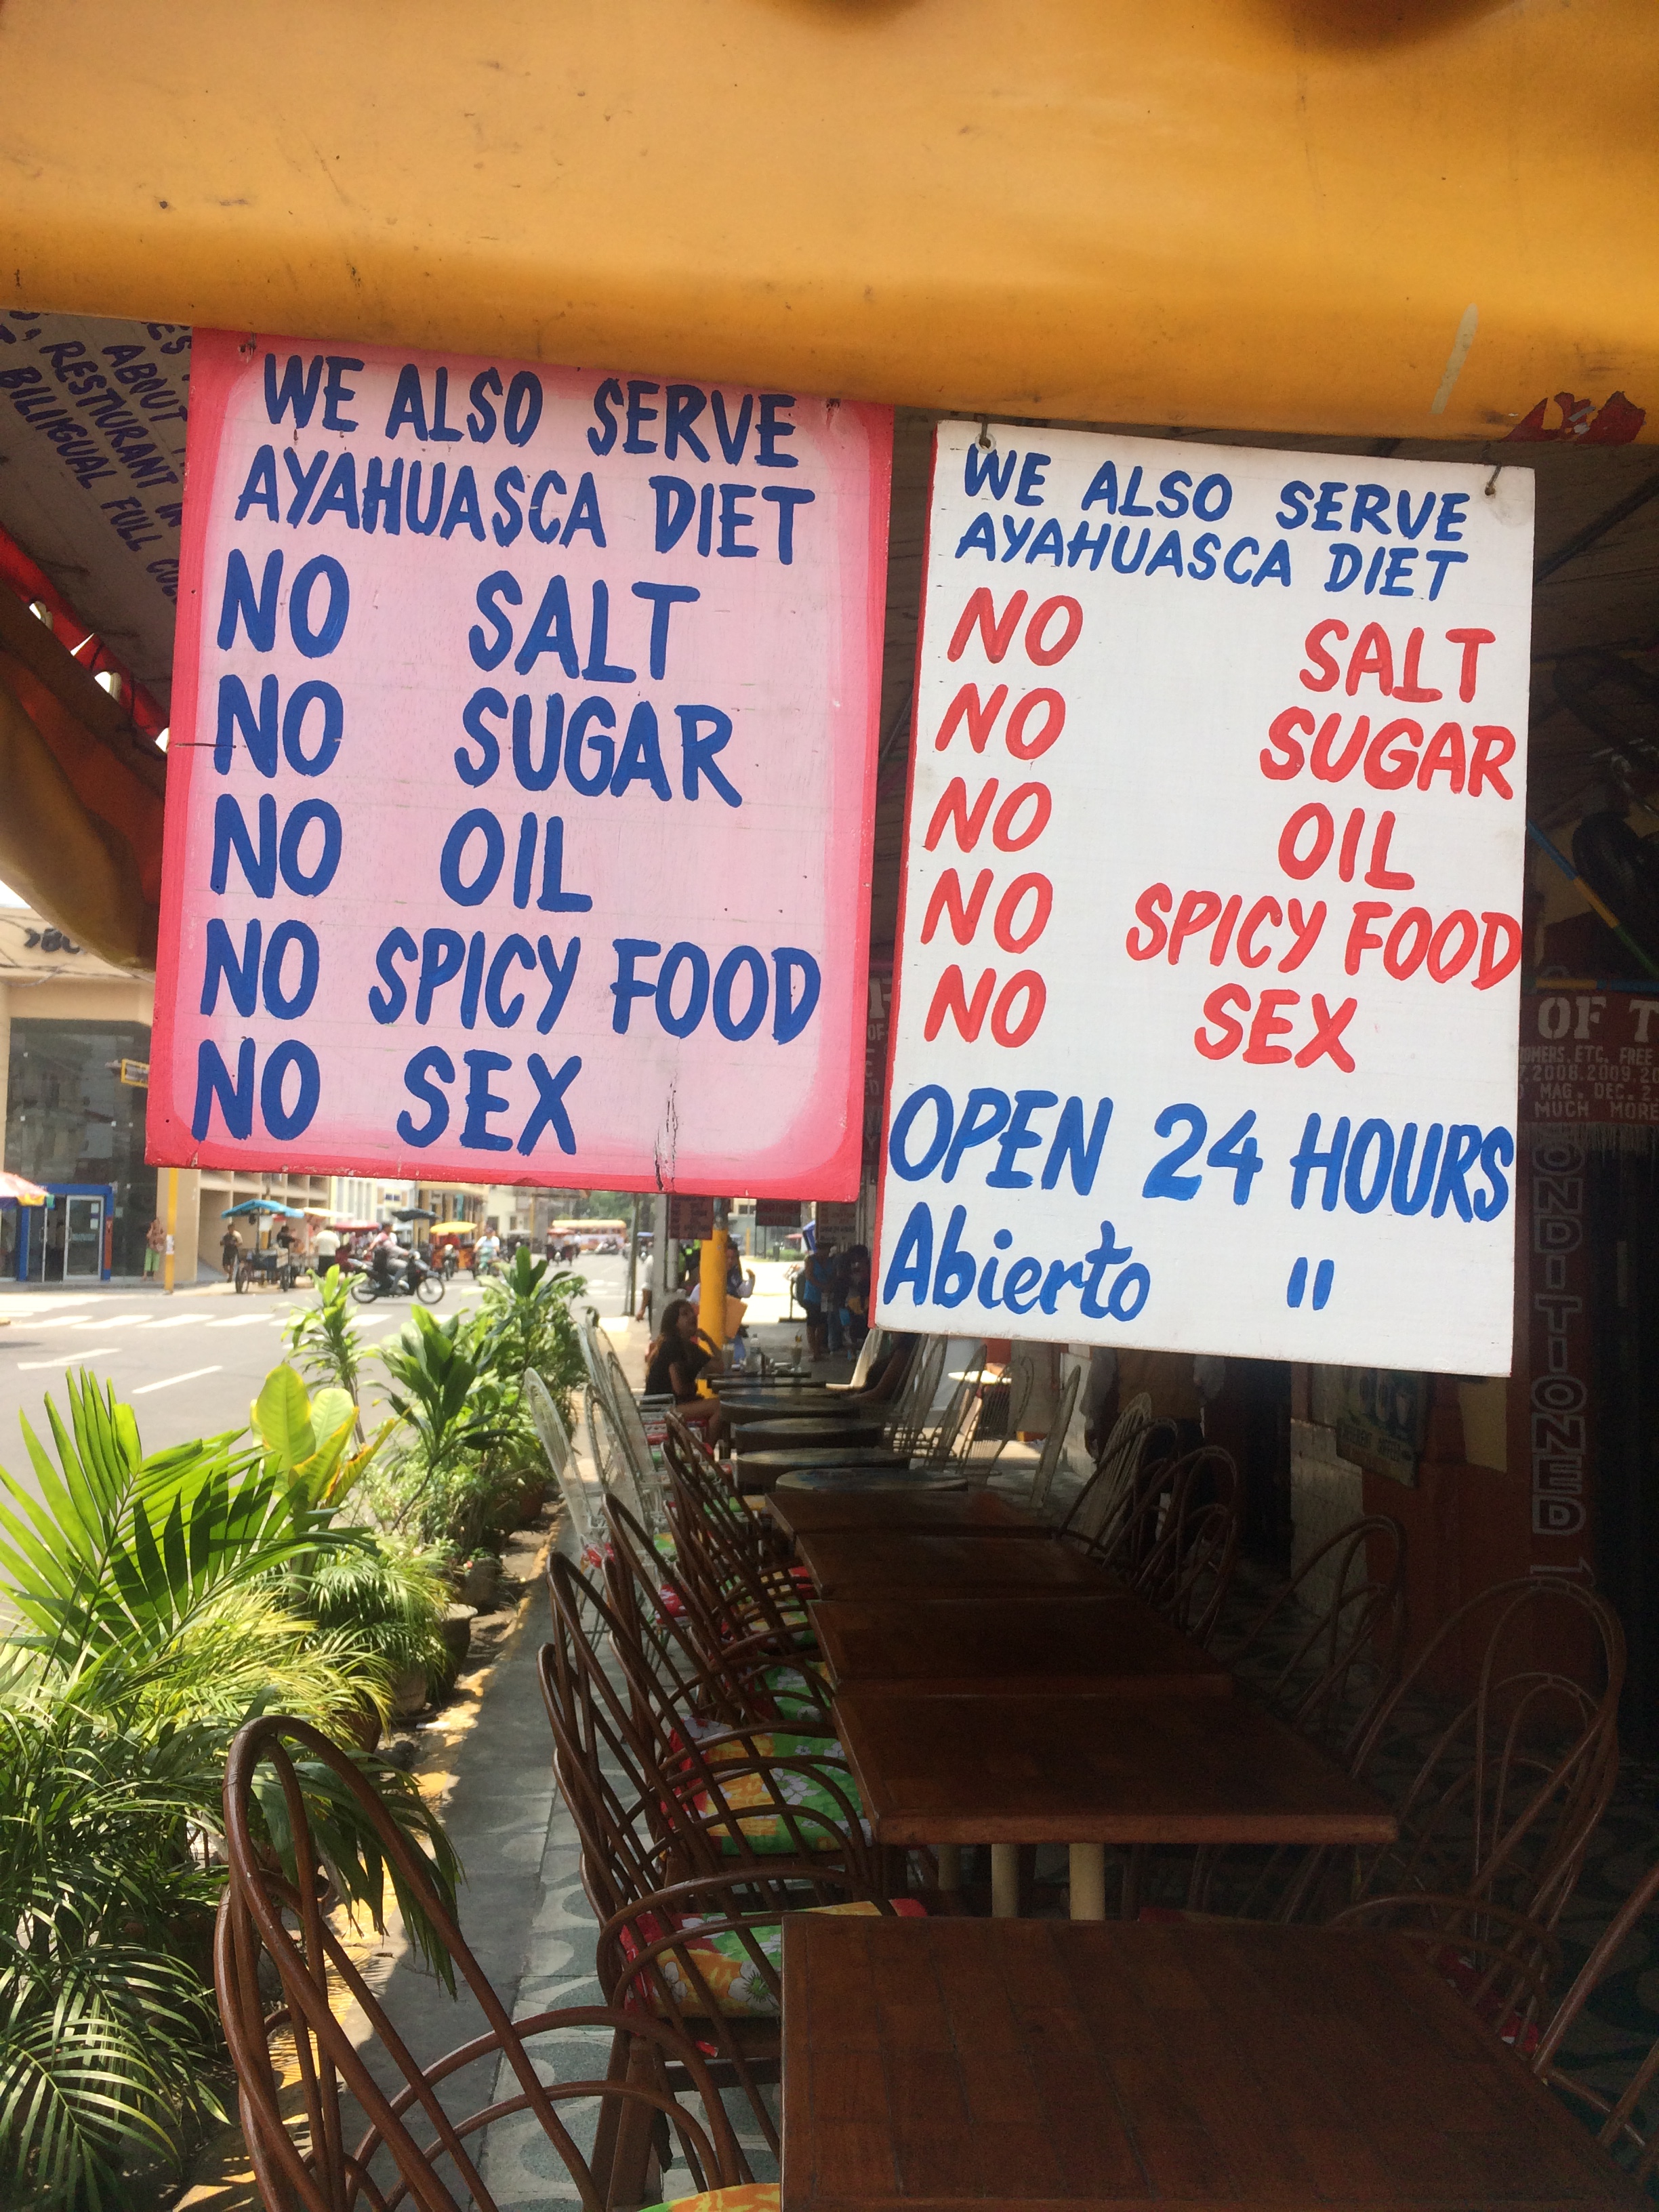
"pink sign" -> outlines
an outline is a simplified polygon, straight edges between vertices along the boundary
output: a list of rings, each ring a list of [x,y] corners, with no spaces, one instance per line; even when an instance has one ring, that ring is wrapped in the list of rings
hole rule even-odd
[[[573,1187],[678,1188],[773,1196],[854,1194],[860,1174],[868,903],[891,430],[888,410],[783,393],[284,339],[196,333],[149,1126],[151,1161]]]

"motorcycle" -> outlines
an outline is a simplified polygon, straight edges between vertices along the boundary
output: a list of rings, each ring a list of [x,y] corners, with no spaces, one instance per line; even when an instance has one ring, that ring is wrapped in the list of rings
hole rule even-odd
[[[434,1306],[444,1297],[444,1278],[412,1256],[392,1265],[372,1264],[352,1282],[350,1294],[354,1301],[368,1304],[383,1297],[411,1296],[417,1297],[424,1304]]]

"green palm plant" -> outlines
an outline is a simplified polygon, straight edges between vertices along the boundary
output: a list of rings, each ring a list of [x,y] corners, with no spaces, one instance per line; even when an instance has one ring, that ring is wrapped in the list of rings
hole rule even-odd
[[[295,1309],[284,1329],[284,1340],[289,1351],[300,1358],[303,1373],[313,1380],[320,1380],[348,1394],[356,1408],[360,1395],[361,1367],[365,1356],[360,1332],[351,1316],[349,1279],[338,1267],[331,1269],[319,1282],[317,1304]]]
[[[487,1372],[473,1343],[472,1331],[460,1314],[440,1321],[417,1305],[398,1338],[381,1348],[380,1356],[394,1385],[386,1394],[392,1406],[413,1432],[428,1468],[440,1468],[465,1448],[479,1446],[489,1440],[498,1407],[481,1394]]]
[[[584,1374],[580,1344],[569,1310],[571,1301],[586,1290],[585,1278],[555,1270],[548,1261],[533,1259],[527,1249],[520,1245],[503,1273],[488,1284],[480,1309],[483,1330],[479,1347],[480,1364],[517,1392],[526,1369],[538,1372],[568,1419],[569,1393]]]
[[[69,1421],[47,1401],[52,1451],[23,1424],[33,1490],[0,1468],[0,1592],[18,1623],[0,1650],[0,2196],[10,2203],[91,2212],[130,2203],[134,2163],[177,2160],[193,2129],[215,2109],[216,2015],[205,1978],[205,1935],[223,1875],[215,1856],[225,1753],[236,1728],[263,1711],[297,1712],[335,1730],[367,1696],[384,1698],[386,1662],[348,1621],[320,1624],[305,1611],[308,1580],[363,1548],[365,1534],[338,1522],[340,1505],[369,1456],[349,1449],[355,1416],[348,1401],[309,1400],[292,1370],[279,1370],[256,1407],[256,1443],[226,1434],[147,1456],[131,1411],[87,1376],[69,1381]],[[387,1873],[380,1847],[323,1767],[301,1770],[307,1813],[338,1896],[380,1920]],[[459,1870],[446,1837],[406,1776],[368,1761],[392,1818],[427,1854],[442,1893],[452,1897]],[[286,1808],[274,1792],[260,1806],[269,1846],[292,1863]],[[448,1960],[410,1898],[398,1897],[410,1936],[441,1973]]]

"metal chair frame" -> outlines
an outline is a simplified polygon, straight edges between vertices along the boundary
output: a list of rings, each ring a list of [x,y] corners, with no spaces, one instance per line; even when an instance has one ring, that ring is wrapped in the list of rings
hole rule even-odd
[[[821,1863],[825,1871],[874,1886],[879,1853],[866,1838],[848,1770],[838,1760],[773,1753],[770,1729],[701,1726],[666,1691],[632,1621],[556,1554],[549,1565],[549,1577],[562,1634],[556,1641],[556,1656],[574,1669],[563,1691],[586,1702],[580,1736],[600,1761],[608,1754],[637,1793],[634,1804],[623,1808],[629,1822],[643,1821],[657,1860],[686,1873],[728,1871],[734,1860],[764,1867],[769,1855],[751,1849],[742,1824],[744,1819],[776,1818],[789,1839],[791,1856]],[[625,1698],[611,1682],[580,1613],[585,1601],[605,1632],[628,1686]],[[757,1806],[730,1806],[725,1795],[731,1783],[757,1778],[766,1802]],[[829,1812],[788,1800],[792,1777],[815,1785],[829,1802]]]
[[[1647,2185],[1659,2166],[1659,2125],[1642,2133],[1643,2100],[1659,2073],[1659,2040],[1656,2040],[1635,2067],[1628,2082],[1616,2097],[1610,2096],[1563,2069],[1558,2062],[1564,2041],[1600,1982],[1613,1966],[1623,1947],[1659,1895],[1659,1861],[1644,1875],[1599,1940],[1544,2030],[1531,2062],[1535,2075],[1578,2107],[1595,2131],[1597,2141],[1624,2166],[1636,2182]]]
[[[516,2022],[482,1971],[415,1850],[353,1762],[321,1733],[296,1720],[268,1715],[240,1730],[228,1753],[223,1798],[229,1877],[216,1926],[215,1975],[251,2162],[267,2212],[392,2212],[406,2203],[423,2212],[459,2212],[492,2203],[474,2155],[480,2130],[515,2113],[531,2111],[571,2178],[584,2212],[636,2201],[653,2141],[671,2130],[699,2188],[733,2185],[752,2179],[703,2057],[693,2042],[648,2013],[589,2007],[550,2011]],[[289,1745],[331,1768],[337,1787],[354,1796],[410,1894],[416,1898],[486,2022],[486,2030],[428,2067],[419,2064],[327,1920],[333,1899],[310,1830]],[[530,2044],[555,2032],[609,2029],[612,2062],[606,2079],[550,2082]],[[471,2065],[505,2059],[517,2089],[456,2120],[438,2092]],[[252,1815],[261,1768],[282,1794],[295,1850],[295,1877],[274,1869]],[[304,2147],[283,2116],[267,2037],[279,2022],[292,2029],[299,2060]],[[389,2093],[336,2014],[338,1990],[359,2007],[401,2087]],[[603,2114],[592,2159],[585,2158],[559,2114],[561,2104],[599,2099]],[[267,2020],[258,1985],[262,1953],[280,1979],[283,2010]],[[368,2124],[355,2145],[348,2139],[347,2100],[356,2101]],[[701,2123],[672,2093],[682,2083],[702,2098]]]
[[[1177,1440],[1174,1423],[1152,1421],[1150,1394],[1141,1393],[1121,1409],[1097,1458],[1094,1470],[1059,1523],[1061,1532],[1088,1539],[1097,1538],[1121,1508],[1122,1492],[1140,1465],[1169,1454]]]

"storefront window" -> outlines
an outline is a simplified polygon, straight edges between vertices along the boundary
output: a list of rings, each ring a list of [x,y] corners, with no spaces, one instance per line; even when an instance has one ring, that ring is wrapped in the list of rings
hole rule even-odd
[[[109,1190],[108,1262],[117,1276],[142,1273],[146,1230],[155,1212],[156,1174],[144,1163],[146,1090],[122,1078],[124,1062],[129,1075],[148,1062],[150,1031],[134,1023],[13,1019],[3,1161],[9,1169],[41,1184]],[[82,1206],[71,1224],[64,1200],[52,1209],[86,1243],[91,1233],[91,1209]],[[67,1261],[71,1273],[90,1272],[91,1247],[83,1254],[77,1245]],[[63,1257],[49,1249],[45,1255],[46,1279],[62,1279]],[[40,1276],[42,1255],[31,1249],[31,1275]],[[40,1239],[35,1222],[30,1223],[31,1247]]]

